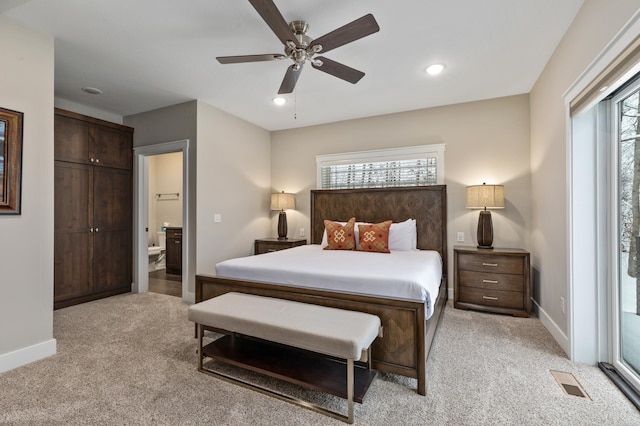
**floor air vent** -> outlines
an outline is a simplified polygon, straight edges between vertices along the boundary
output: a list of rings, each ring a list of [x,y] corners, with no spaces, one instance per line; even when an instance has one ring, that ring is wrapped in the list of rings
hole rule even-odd
[[[552,375],[561,387],[565,394],[579,397],[591,400],[582,387],[572,374],[564,372],[555,371],[551,370]]]

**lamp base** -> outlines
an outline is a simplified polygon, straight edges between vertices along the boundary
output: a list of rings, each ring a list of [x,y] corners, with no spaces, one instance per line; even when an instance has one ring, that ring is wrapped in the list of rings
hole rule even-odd
[[[278,240],[287,240],[287,235],[288,231],[287,226],[287,221],[286,214],[283,210],[279,213],[278,226]]]
[[[492,245],[493,241],[493,231],[492,220],[490,211],[485,210],[480,212],[478,224],[477,235],[477,239],[478,243],[477,248],[486,249],[493,249]]]

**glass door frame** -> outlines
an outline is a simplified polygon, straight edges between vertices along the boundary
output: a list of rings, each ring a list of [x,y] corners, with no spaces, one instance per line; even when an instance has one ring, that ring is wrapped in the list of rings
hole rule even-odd
[[[620,226],[620,187],[619,183],[620,175],[620,151],[619,147],[620,141],[620,110],[619,103],[635,91],[640,91],[640,78],[638,78],[610,99],[611,138],[610,143],[610,180],[609,184],[611,197],[609,201],[610,215],[610,258],[612,267],[610,269],[610,299],[609,303],[610,315],[609,322],[611,363],[616,369],[618,374],[634,388],[636,392],[640,392],[640,374],[635,373],[622,359],[621,336],[622,328],[621,319],[622,311],[621,288],[621,281],[622,277],[620,249],[621,245]]]

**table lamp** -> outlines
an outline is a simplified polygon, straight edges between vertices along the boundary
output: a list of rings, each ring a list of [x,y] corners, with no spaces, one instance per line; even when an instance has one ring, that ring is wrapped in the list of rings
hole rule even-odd
[[[284,191],[280,193],[275,193],[271,195],[271,210],[279,210],[278,229],[278,240],[286,240],[288,231],[287,226],[287,220],[285,210],[290,209],[295,209],[295,198],[294,194],[290,193],[284,193]]]
[[[484,209],[480,212],[478,224],[477,233],[478,248],[488,249],[492,249],[493,237],[493,230],[491,214],[487,209],[500,209],[504,208],[504,189],[503,185],[487,185],[485,183],[478,185],[467,186],[466,201],[466,208],[471,209]]]

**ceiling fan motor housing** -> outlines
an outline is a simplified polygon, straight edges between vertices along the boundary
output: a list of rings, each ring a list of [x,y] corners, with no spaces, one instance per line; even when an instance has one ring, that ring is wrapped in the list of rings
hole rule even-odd
[[[320,50],[316,48],[312,49],[308,49],[308,47],[311,43],[314,40],[305,34],[309,28],[309,25],[306,21],[300,20],[290,22],[289,26],[298,42],[301,47],[297,47],[295,43],[293,42],[285,44],[284,51],[287,57],[291,58],[294,62],[296,66],[294,70],[298,70],[301,65],[305,64],[307,60],[312,60],[313,55]]]

